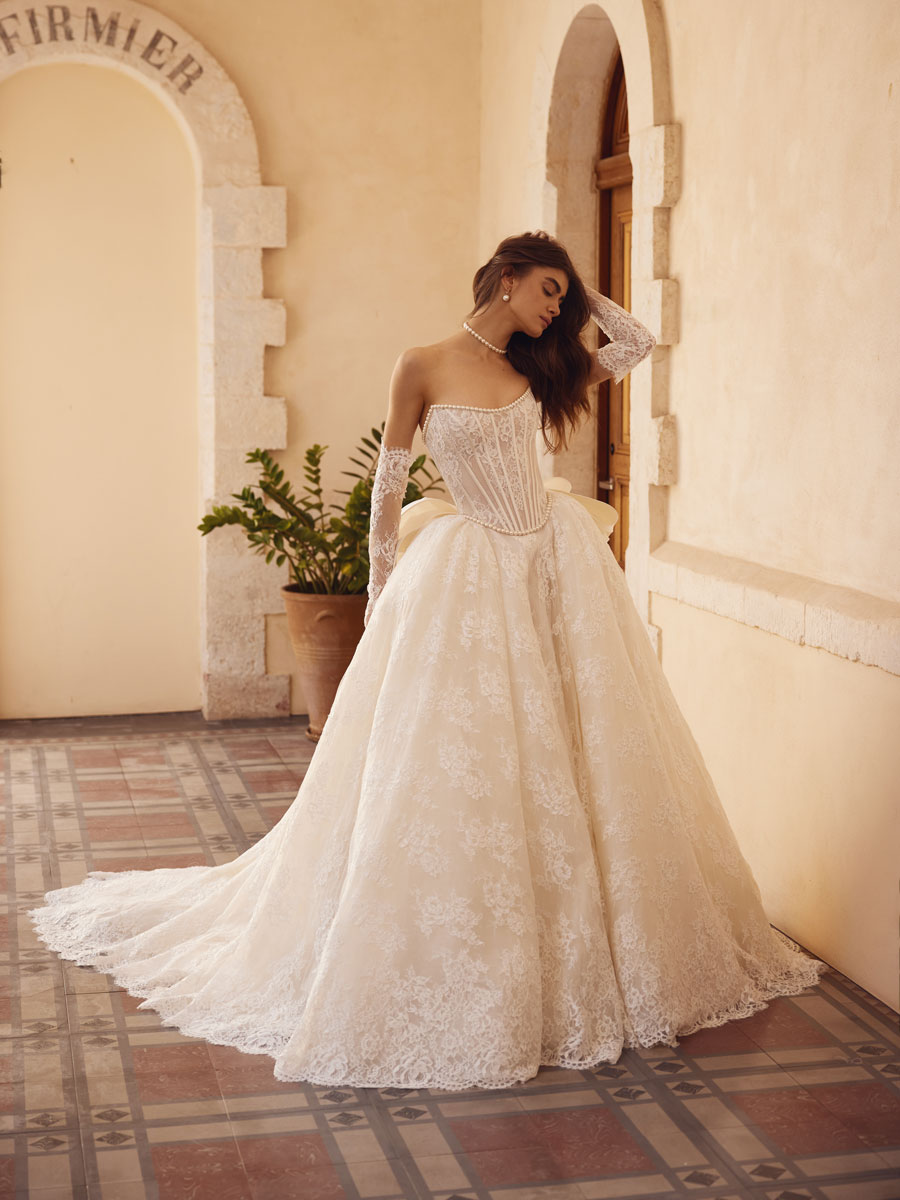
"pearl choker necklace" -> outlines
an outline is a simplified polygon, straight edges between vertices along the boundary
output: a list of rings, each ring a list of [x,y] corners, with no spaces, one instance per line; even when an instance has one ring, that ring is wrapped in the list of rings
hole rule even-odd
[[[464,320],[462,327],[475,338],[492,350],[501,355],[507,355],[507,349],[502,349],[497,347],[488,341],[476,332]]]

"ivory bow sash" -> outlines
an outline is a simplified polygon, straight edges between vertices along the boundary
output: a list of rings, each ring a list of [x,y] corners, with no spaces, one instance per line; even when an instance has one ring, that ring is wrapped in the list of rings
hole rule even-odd
[[[421,530],[434,518],[458,513],[457,507],[451,502],[431,497],[423,497],[402,507],[399,524],[396,562],[401,557]],[[608,538],[618,518],[618,513],[611,505],[591,497],[572,492],[572,483],[564,477],[554,476],[543,481],[546,490],[566,492],[586,509],[604,538]]]

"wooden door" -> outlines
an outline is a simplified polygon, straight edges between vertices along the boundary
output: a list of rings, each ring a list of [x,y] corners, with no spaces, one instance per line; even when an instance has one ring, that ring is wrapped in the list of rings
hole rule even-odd
[[[620,56],[613,72],[602,128],[600,153],[595,166],[595,181],[600,194],[599,265],[598,273],[599,289],[630,311],[631,293],[632,168],[628,150],[629,145],[627,99],[622,61]],[[630,437],[630,374],[619,385],[610,380],[600,385],[598,399],[597,495],[615,507],[620,516],[610,538],[610,547],[624,570],[629,526]],[[607,339],[601,332],[600,345],[606,344]]]

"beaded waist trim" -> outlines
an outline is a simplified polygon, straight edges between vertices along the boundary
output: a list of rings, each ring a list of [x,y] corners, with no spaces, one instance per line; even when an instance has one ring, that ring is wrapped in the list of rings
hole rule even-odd
[[[553,492],[563,492],[586,509],[603,537],[607,539],[618,518],[616,510],[605,502],[572,492],[570,482],[563,477],[556,476],[544,480],[544,486],[548,492],[545,510],[539,523],[529,530],[511,530],[493,525],[468,514],[460,513],[452,502],[430,497],[424,497],[403,506],[400,516],[396,562],[400,558],[419,532],[434,518],[444,515],[461,515],[474,522],[499,531],[516,535],[534,532],[543,527],[549,517]]]
[[[458,510],[458,515],[479,524],[505,534],[522,535],[535,532],[542,528],[549,517],[550,509],[552,501],[549,493],[545,499],[544,509],[537,523],[526,529],[512,529]]]

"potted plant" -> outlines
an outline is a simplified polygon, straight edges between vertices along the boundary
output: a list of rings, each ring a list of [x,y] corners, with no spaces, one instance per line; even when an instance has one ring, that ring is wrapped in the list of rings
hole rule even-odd
[[[280,567],[287,561],[292,581],[281,587],[287,615],[289,633],[309,711],[308,738],[318,741],[340,681],[362,634],[369,575],[368,539],[372,486],[385,424],[371,429],[372,438],[364,436],[350,460],[359,470],[342,471],[356,481],[351,489],[336,492],[345,502],[324,504],[320,465],[327,447],[316,443],[305,451],[305,489],[297,498],[282,469],[267,451],[258,448],[247,453],[246,462],[260,464],[260,481],[232,495],[241,505],[214,506],[197,527],[205,535],[225,525],[241,525],[254,552]],[[421,454],[412,460],[404,503],[419,499],[442,481],[425,466],[427,455]]]

